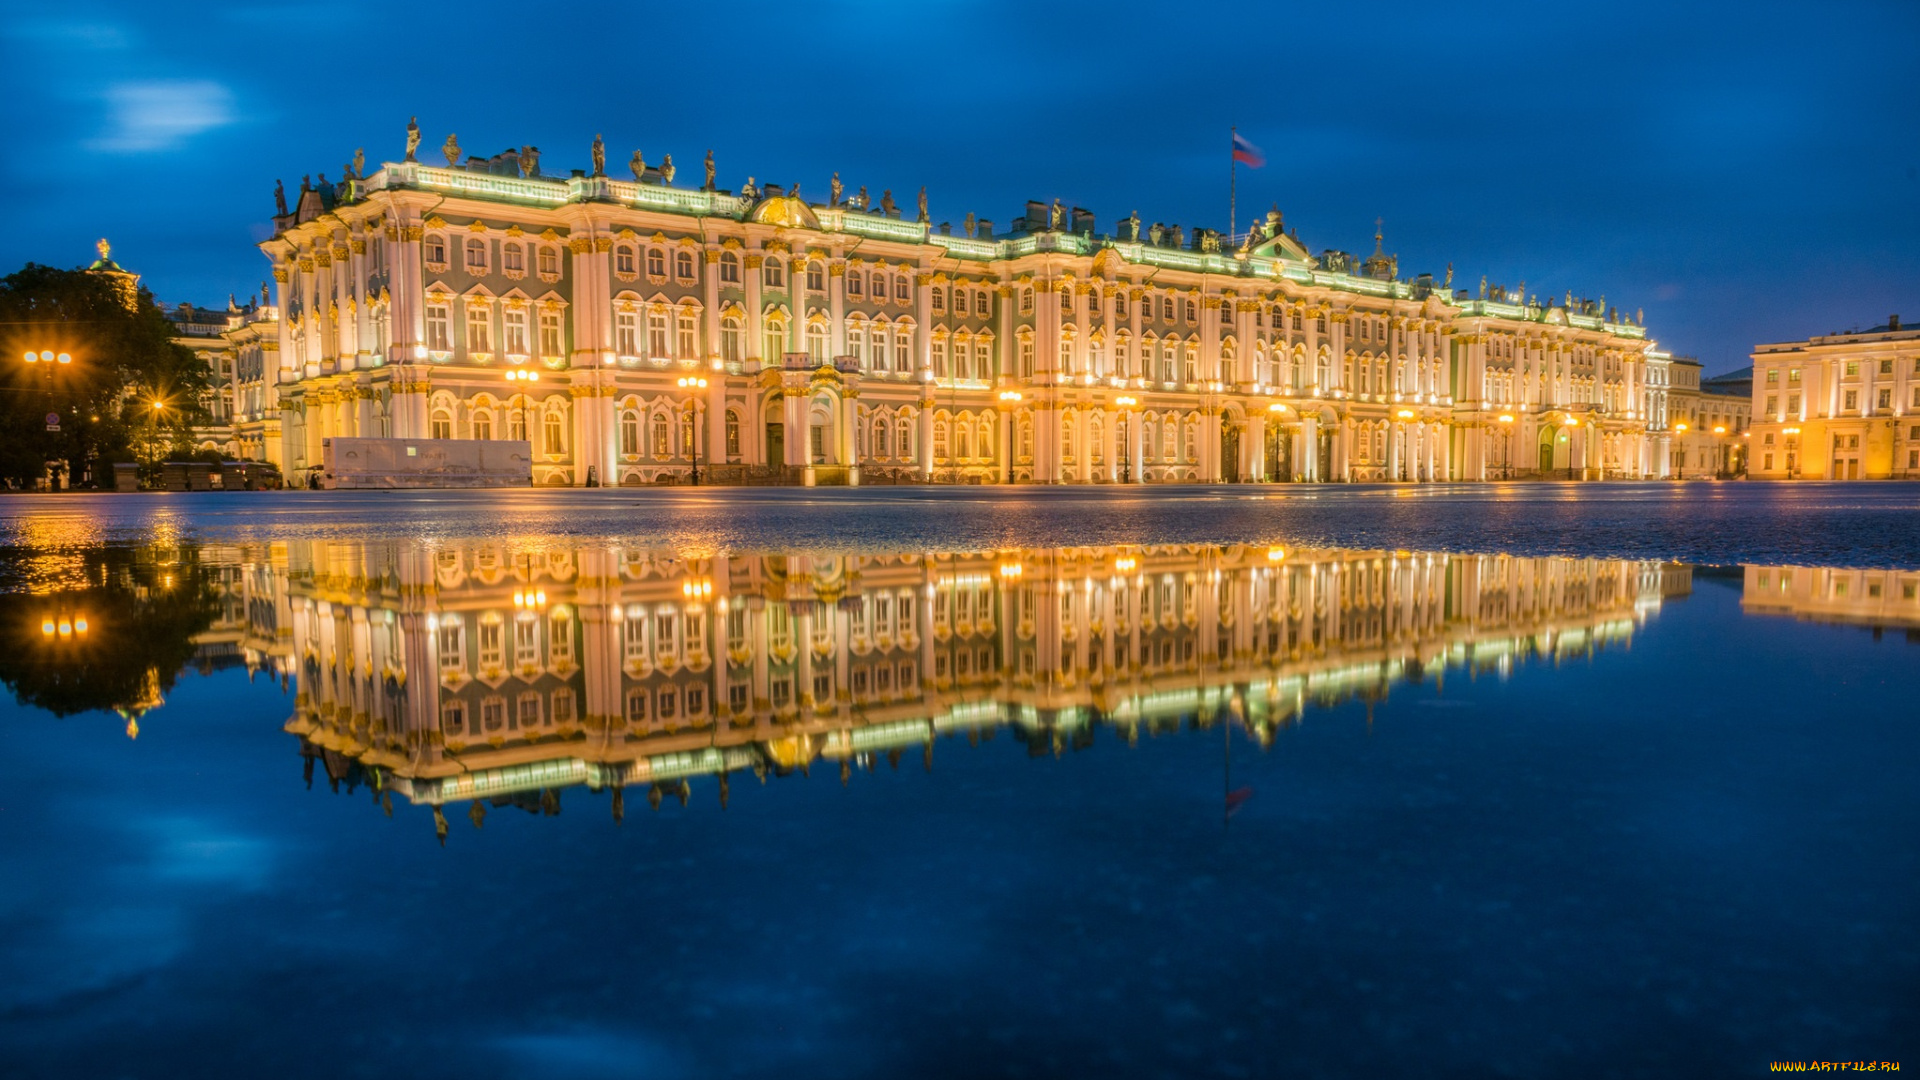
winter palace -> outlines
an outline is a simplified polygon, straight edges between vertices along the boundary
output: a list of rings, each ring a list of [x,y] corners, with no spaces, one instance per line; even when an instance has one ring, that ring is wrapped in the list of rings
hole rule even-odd
[[[608,177],[596,142],[593,169],[546,176],[533,149],[462,161],[450,136],[443,168],[408,159],[302,187],[265,242],[275,293],[233,321],[231,446],[295,475],[321,462],[322,441],[334,436],[528,440],[535,484],[600,485],[683,481],[785,483],[1074,483],[1473,480],[1536,475],[1592,479],[1667,475],[1666,364],[1638,320],[1591,301],[1488,286],[1459,291],[1425,273],[1404,280],[1393,255],[1310,254],[1274,210],[1240,239],[1127,217],[1100,233],[1090,211],[1031,201],[1008,229],[968,214],[963,225],[932,223],[921,191],[917,211],[832,183],[818,202],[781,183],[717,189],[709,156],[704,185],[673,184],[671,159],[657,169],[634,157],[632,181]]]

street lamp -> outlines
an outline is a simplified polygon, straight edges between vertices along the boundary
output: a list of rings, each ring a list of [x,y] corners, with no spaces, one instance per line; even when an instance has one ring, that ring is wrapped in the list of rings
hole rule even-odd
[[[1401,451],[1399,455],[1400,465],[1400,481],[1405,482],[1408,478],[1409,463],[1408,442],[1403,436]],[[1412,410],[1402,409],[1397,411],[1396,418],[1402,421],[1410,421],[1416,416]]]
[[[530,395],[522,391],[514,395],[521,433],[530,444],[530,457],[532,443],[531,434],[528,429],[526,411]],[[538,370],[510,369],[504,372],[504,378],[511,383],[522,384],[538,383],[540,376]]]
[[[1131,415],[1138,406],[1137,398],[1129,395],[1116,397],[1115,404],[1120,408],[1121,430],[1122,484],[1131,484]]]
[[[678,387],[684,392],[691,392],[686,404],[691,420],[691,449],[692,461],[691,482],[695,487],[699,484],[698,454],[700,438],[700,397],[698,392],[706,389],[709,383],[707,378],[700,376],[685,376],[678,379]]]
[[[1791,480],[1795,478],[1798,454],[1798,443],[1797,438],[1801,431],[1798,426],[1783,428],[1783,434],[1788,437],[1785,451],[1788,458],[1787,478]]]
[[[1511,426],[1516,418],[1511,414],[1501,414],[1498,418],[1498,422],[1503,425],[1501,444],[1503,448],[1502,480],[1511,480],[1511,447],[1512,433]]]
[[[1573,448],[1570,437],[1569,438],[1569,453],[1568,480],[1575,480],[1574,473]],[[1580,424],[1579,418],[1569,416],[1567,420],[1567,428],[1577,428]]]
[[[1278,424],[1281,415],[1288,411],[1288,406],[1280,402],[1272,402],[1268,407],[1270,418],[1267,428],[1266,474],[1270,478],[1277,476],[1277,462],[1281,436]]]

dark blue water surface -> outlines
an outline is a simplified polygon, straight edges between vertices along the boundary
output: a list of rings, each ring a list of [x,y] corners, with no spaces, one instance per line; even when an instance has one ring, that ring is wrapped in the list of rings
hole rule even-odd
[[[1776,1060],[1920,1061],[1920,597],[1914,485],[1539,487],[1404,497],[1391,489],[1257,500],[1196,488],[1169,496],[687,493],[221,497],[0,501],[0,866],[0,1071],[12,1076],[807,1077],[962,1076],[1751,1076]],[[673,612],[681,660],[635,668],[621,635]],[[541,739],[486,741],[485,708],[541,696]],[[504,669],[487,674],[482,626],[508,627]],[[519,625],[538,626],[536,672],[514,667]],[[598,694],[624,716],[566,721]],[[825,706],[788,701],[824,670]],[[718,658],[687,660],[694,625],[708,635]],[[834,629],[803,669],[808,629]],[[444,642],[463,626],[457,676]]]

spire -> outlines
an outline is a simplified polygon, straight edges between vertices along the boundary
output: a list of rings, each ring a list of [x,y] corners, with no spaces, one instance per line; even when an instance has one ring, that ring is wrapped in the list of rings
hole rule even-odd
[[[1376,258],[1384,256],[1383,247],[1383,227],[1384,221],[1382,217],[1377,217],[1375,238],[1376,242],[1376,248],[1374,255]]]

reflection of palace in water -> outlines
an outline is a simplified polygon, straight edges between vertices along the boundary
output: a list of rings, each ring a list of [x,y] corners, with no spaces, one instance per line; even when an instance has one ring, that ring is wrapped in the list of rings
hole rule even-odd
[[[1920,571],[1865,570],[1861,569],[1747,565],[1744,569],[1743,612],[1760,615],[1787,615],[1811,621],[1854,624],[1875,629],[1904,629],[1909,640],[1920,640]]]
[[[544,805],[568,785],[615,789],[646,784],[650,799],[685,794],[688,777],[732,772],[781,773],[824,759],[846,773],[874,755],[931,754],[935,736],[1011,725],[1040,753],[1085,740],[1103,723],[1125,737],[1228,715],[1264,742],[1309,706],[1383,697],[1395,680],[1443,679],[1448,669],[1505,674],[1516,659],[1578,656],[1629,638],[1638,621],[1691,587],[1688,569],[1654,562],[1241,547],[1082,548],[961,555],[682,557],[604,547],[515,553],[509,546],[289,543],[286,605],[300,690],[288,728],[337,780],[349,770],[425,804],[486,800]]]

